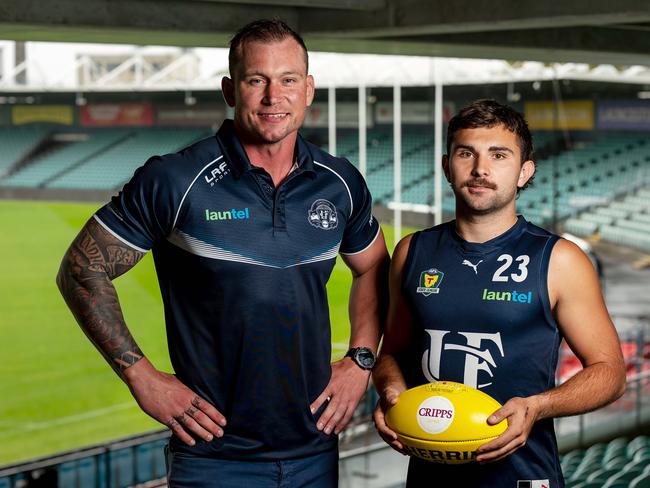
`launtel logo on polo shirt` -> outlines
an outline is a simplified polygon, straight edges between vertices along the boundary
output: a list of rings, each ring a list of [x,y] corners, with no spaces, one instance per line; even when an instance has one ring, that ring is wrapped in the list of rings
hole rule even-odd
[[[523,303],[532,304],[532,291],[523,292],[514,290],[510,291],[495,291],[489,290],[485,288],[482,293],[482,300],[487,301],[499,301],[510,302]]]
[[[223,211],[212,211],[208,209],[205,209],[205,219],[208,221],[236,220],[248,220],[250,217],[249,208],[247,207],[240,210],[233,208],[229,210]]]

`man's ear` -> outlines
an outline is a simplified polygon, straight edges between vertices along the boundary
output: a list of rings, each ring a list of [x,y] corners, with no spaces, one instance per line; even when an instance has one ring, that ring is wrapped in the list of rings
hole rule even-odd
[[[526,184],[533,176],[536,170],[536,166],[533,160],[526,160],[522,165],[517,183],[517,188],[523,188]]]
[[[235,93],[235,89],[233,80],[228,77],[223,76],[221,84],[223,97],[228,106],[233,107],[235,106],[235,99],[236,101]]]
[[[448,182],[450,182],[449,163],[449,158],[446,154],[442,156],[442,165],[445,176]]]
[[[312,75],[308,75],[306,80],[307,86],[307,106],[311,106],[314,97],[315,91],[315,84],[314,79]]]

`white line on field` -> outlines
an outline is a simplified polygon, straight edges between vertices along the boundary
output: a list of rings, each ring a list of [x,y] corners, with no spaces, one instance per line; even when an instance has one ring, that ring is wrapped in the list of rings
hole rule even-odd
[[[28,431],[41,430],[81,421],[96,417],[98,417],[122,410],[126,410],[132,408],[137,408],[136,402],[127,402],[118,404],[73,415],[58,418],[42,422],[3,421],[1,425],[10,429],[6,432],[0,432],[0,438],[13,434],[17,431]]]

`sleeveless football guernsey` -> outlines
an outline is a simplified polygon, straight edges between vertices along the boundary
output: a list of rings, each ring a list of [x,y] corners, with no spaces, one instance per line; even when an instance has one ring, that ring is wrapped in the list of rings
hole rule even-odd
[[[413,348],[399,358],[409,387],[437,380],[457,381],[482,390],[503,404],[512,397],[527,397],[553,388],[561,336],[551,311],[547,283],[550,254],[558,237],[526,221],[520,215],[515,225],[501,235],[484,243],[467,243],[456,233],[454,221],[416,233],[412,238],[403,273],[402,292],[411,309],[414,334]],[[564,486],[559,460],[552,418],[535,423],[525,446],[503,460],[487,464],[443,465],[411,458],[408,487],[443,486],[431,481],[433,476],[453,482],[455,486],[501,488],[555,488]]]

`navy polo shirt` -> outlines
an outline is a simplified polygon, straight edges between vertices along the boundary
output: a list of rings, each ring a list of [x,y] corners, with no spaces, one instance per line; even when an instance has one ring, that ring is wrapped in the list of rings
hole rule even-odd
[[[188,447],[173,436],[171,446],[174,451],[227,459],[279,460],[316,454],[336,447],[337,438],[316,430],[316,419],[322,410],[312,416],[309,406],[324,389],[330,378],[331,339],[326,286],[338,253],[353,254],[366,250],[379,235],[379,227],[371,212],[371,198],[361,174],[346,160],[334,157],[297,137],[296,166],[277,189],[264,169],[252,166],[233,129],[232,121],[225,121],[218,133],[174,154],[152,157],[110,202],[94,215],[98,222],[121,241],[140,251],[152,250],[163,299],[169,351],[176,377],[226,415],[225,437]]]

